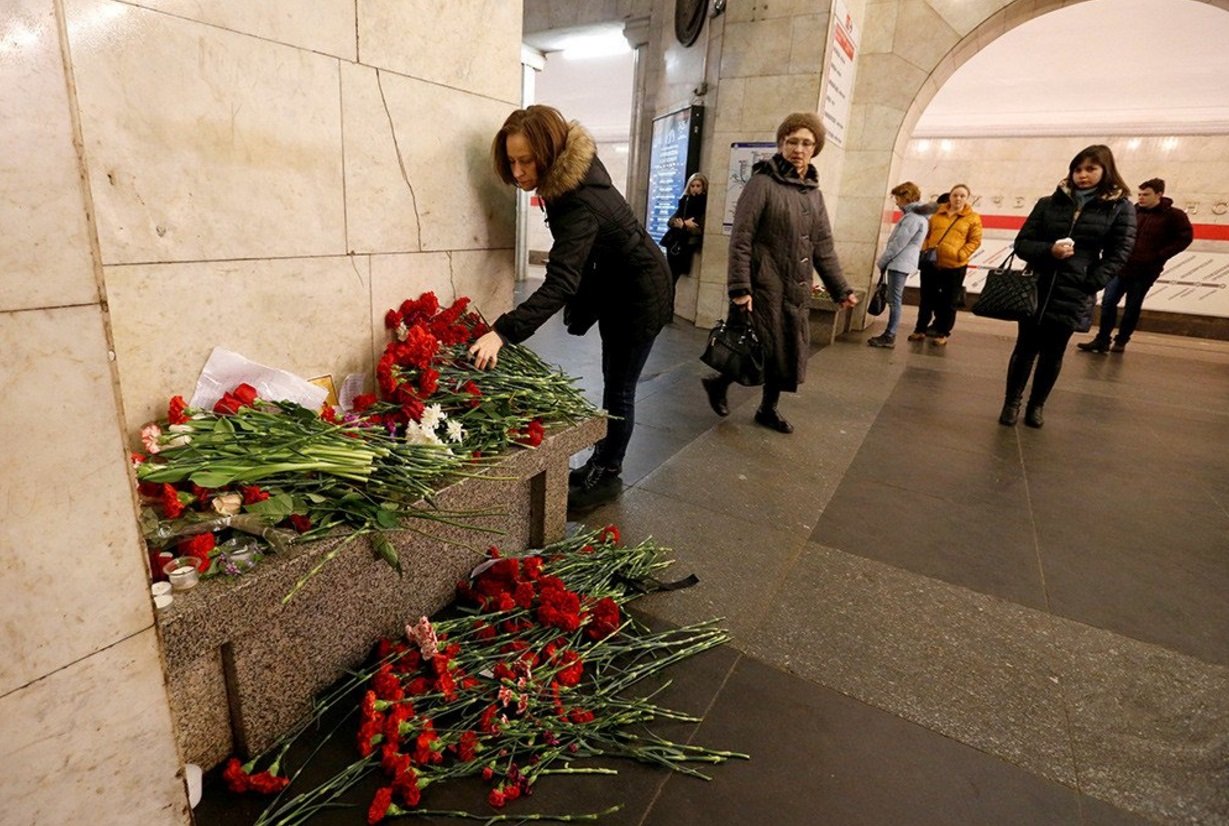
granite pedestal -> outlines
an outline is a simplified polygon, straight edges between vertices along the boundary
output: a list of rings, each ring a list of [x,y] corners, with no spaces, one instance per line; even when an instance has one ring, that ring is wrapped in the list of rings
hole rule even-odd
[[[402,635],[405,624],[441,609],[451,601],[455,586],[494,544],[508,551],[534,547],[562,538],[565,530],[568,458],[605,434],[605,419],[593,418],[572,426],[552,428],[538,449],[513,449],[502,460],[480,471],[480,478],[464,478],[440,490],[433,498],[440,512],[465,513],[463,526],[418,518],[390,535],[404,571],[401,576],[377,556],[367,536],[338,535],[271,556],[241,577],[211,579],[180,595],[157,617],[165,653],[170,700],[183,760],[209,769],[231,754],[259,754],[312,710],[313,696],[364,661],[377,637]],[[304,575],[335,551],[335,556],[285,605],[282,600]]]

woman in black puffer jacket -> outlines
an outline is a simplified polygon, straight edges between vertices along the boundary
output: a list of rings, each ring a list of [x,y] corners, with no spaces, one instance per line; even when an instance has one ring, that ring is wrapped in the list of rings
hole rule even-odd
[[[561,308],[569,332],[581,336],[596,322],[602,342],[603,405],[609,414],[606,437],[598,442],[590,461],[569,475],[569,508],[583,510],[618,496],[622,491],[621,466],[633,430],[636,384],[658,333],[673,318],[674,282],[662,253],[615,187],[597,154],[593,138],[576,122],[569,123],[551,106],[533,105],[510,114],[491,145],[495,170],[504,182],[526,191],[536,191],[544,203],[553,243],[548,258],[544,283],[520,305],[496,319],[491,329],[469,349],[479,370],[495,363],[503,343],[521,343]]]
[[[1009,362],[1005,402],[998,421],[1007,427],[1016,424],[1025,387],[1032,373],[1033,381],[1024,422],[1035,429],[1043,426],[1043,406],[1059,375],[1065,348],[1075,330],[1086,299],[1097,293],[1126,262],[1135,240],[1135,212],[1126,196],[1129,189],[1118,172],[1110,149],[1102,144],[1084,148],[1069,164],[1069,173],[1053,194],[1038,201],[1014,242],[1015,251],[1037,276],[1038,310],[1033,317],[1019,322],[1018,337]]]

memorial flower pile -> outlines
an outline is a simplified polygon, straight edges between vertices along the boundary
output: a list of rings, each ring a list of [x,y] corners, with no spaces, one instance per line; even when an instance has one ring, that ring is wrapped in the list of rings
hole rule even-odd
[[[616,774],[613,769],[576,765],[589,757],[624,757],[707,779],[696,764],[714,764],[748,755],[667,741],[647,729],[652,722],[665,719],[698,722],[698,718],[662,707],[633,689],[677,662],[725,642],[729,635],[712,622],[666,630],[649,630],[626,613],[626,605],[646,590],[665,563],[655,543],[621,546],[617,530],[608,526],[520,556],[503,556],[494,548],[468,581],[457,584],[458,608],[452,617],[431,622],[425,616],[407,626],[405,639],[378,641],[374,664],[334,691],[320,706],[362,696],[347,728],[354,738],[356,759],[333,778],[309,790],[297,791],[295,782],[307,763],[277,780],[290,745],[303,731],[319,729],[319,721],[309,721],[273,749],[273,768],[252,774],[267,756],[240,767],[236,758],[225,775],[233,790],[259,790],[246,776],[260,777],[268,792],[279,794],[257,822],[285,826],[304,822],[316,811],[337,806],[360,781],[373,775],[380,778],[378,790],[365,803],[369,824],[405,815],[465,817],[492,822],[504,820],[590,820],[610,812],[534,814],[524,802],[545,777],[570,774]],[[478,778],[487,785],[482,813],[429,807],[434,787],[463,778]],[[492,812],[515,804],[515,813]]]
[[[536,447],[545,436],[547,423],[579,421],[597,414],[568,378],[522,347],[506,346],[496,368],[478,372],[467,359],[467,347],[489,328],[462,297],[445,309],[431,292],[389,311],[385,320],[393,336],[375,370],[379,393],[355,397],[353,410],[342,414],[327,405],[319,413],[286,401],[260,399],[251,385],[234,386],[209,410],[191,409],[180,395],[169,400],[166,420],[141,428],[142,451],[132,454],[143,502],[142,525],[157,577],[163,558],[194,556],[206,575],[240,573],[234,559],[242,552],[280,550],[293,542],[318,538],[338,528],[371,535],[378,553],[399,570],[396,550],[381,532],[408,525],[406,520],[456,518],[432,509],[427,500],[447,479],[514,446]]]

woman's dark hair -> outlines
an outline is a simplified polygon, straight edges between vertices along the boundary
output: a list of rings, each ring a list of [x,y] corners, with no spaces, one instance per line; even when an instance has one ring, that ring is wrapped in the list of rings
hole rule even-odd
[[[893,196],[903,197],[907,203],[918,202],[921,198],[920,188],[914,183],[910,181],[906,181],[893,188],[889,193]]]
[[[813,153],[812,158],[816,157],[825,145],[826,131],[818,115],[804,112],[797,112],[789,115],[782,121],[777,130],[777,144],[781,144],[787,136],[800,129],[808,129],[814,135],[816,143]]]
[[[1068,175],[1065,181],[1066,185],[1072,190],[1076,189],[1073,179],[1073,171],[1085,161],[1091,161],[1103,169],[1103,175],[1095,190],[1096,195],[1100,196],[1113,192],[1116,188],[1121,195],[1129,193],[1130,189],[1117,170],[1111,149],[1107,146],[1098,144],[1089,146],[1079,152],[1070,162]]]
[[[566,144],[569,126],[560,112],[554,108],[546,105],[535,104],[523,109],[518,109],[509,115],[492,142],[492,157],[497,175],[507,184],[515,184],[507,154],[506,143],[508,135],[521,134],[529,144],[538,168],[538,177],[545,176]]]

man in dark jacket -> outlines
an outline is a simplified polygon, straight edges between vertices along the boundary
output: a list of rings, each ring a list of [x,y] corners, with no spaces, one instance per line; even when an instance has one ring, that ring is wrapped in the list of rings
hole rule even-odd
[[[1093,340],[1076,345],[1079,350],[1096,353],[1123,352],[1138,322],[1143,302],[1149,290],[1161,273],[1166,262],[1189,246],[1193,238],[1192,226],[1185,212],[1173,206],[1172,198],[1163,197],[1165,181],[1155,177],[1140,184],[1136,208],[1136,239],[1132,253],[1121,271],[1107,283],[1103,296],[1099,332]],[[1111,346],[1111,334],[1117,321],[1117,306],[1124,294],[1126,304],[1118,334]]]

